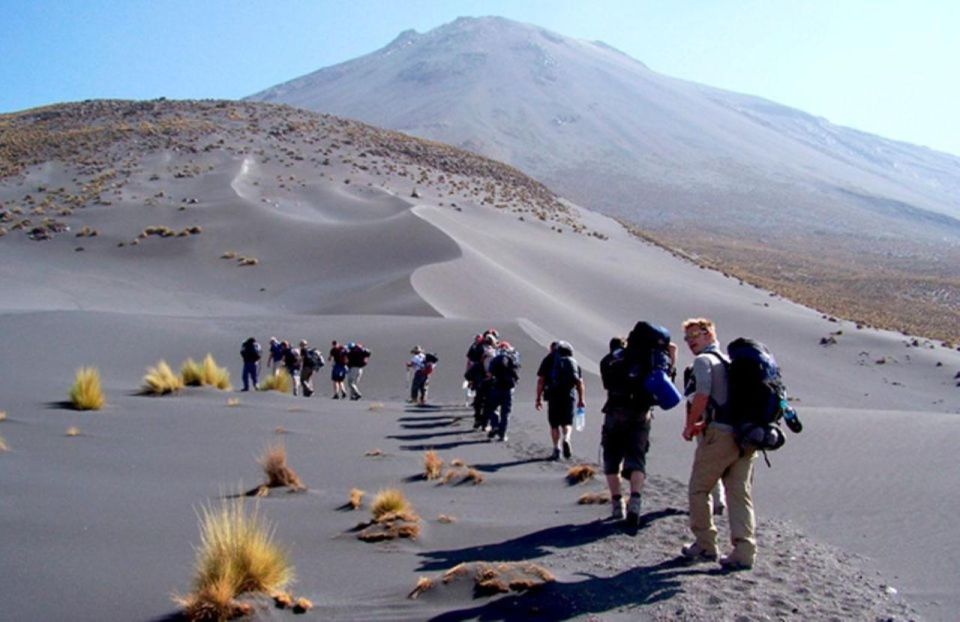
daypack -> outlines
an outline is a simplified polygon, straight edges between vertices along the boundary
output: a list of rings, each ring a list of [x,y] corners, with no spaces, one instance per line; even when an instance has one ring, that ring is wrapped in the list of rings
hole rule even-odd
[[[241,355],[243,360],[247,362],[255,362],[260,360],[261,356],[259,345],[254,341],[247,340],[242,344]]]
[[[728,385],[728,401],[724,408],[734,425],[738,443],[744,449],[752,448],[764,451],[772,451],[782,447],[786,439],[779,423],[786,415],[788,426],[792,431],[799,432],[802,428],[795,412],[787,403],[786,388],[782,380],[779,367],[773,355],[765,345],[752,339],[738,338],[728,344],[727,351],[730,361],[727,367]]]
[[[289,369],[295,369],[301,367],[301,356],[299,350],[291,347],[284,353],[284,364]]]
[[[574,358],[570,355],[561,353],[559,347],[554,356],[553,364],[551,368],[548,385],[551,395],[564,395],[570,392],[577,384],[580,378],[578,374],[578,365]]]

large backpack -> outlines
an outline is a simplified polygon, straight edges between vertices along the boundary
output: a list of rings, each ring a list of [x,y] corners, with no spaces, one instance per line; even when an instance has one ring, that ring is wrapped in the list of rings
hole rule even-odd
[[[629,334],[623,355],[633,399],[637,404],[646,405],[658,404],[661,400],[649,390],[652,385],[648,381],[655,372],[663,372],[668,378],[676,375],[671,363],[669,346],[671,341],[670,333],[666,328],[639,320]],[[672,399],[667,408],[672,407],[677,402]],[[675,389],[671,392],[676,393]]]
[[[578,371],[578,364],[571,354],[561,351],[559,347],[554,355],[553,362],[547,384],[551,395],[561,396],[566,394],[573,390],[580,378]]]
[[[491,361],[490,368],[490,372],[495,384],[498,388],[514,388],[519,377],[517,370],[518,366],[513,356],[505,352],[501,352]]]
[[[324,365],[323,355],[315,348],[307,351],[304,363],[305,366],[316,370],[322,368]]]
[[[785,435],[778,424],[784,416],[788,416],[788,427],[798,433],[801,427],[795,413],[787,402],[785,385],[782,380],[779,367],[773,355],[765,345],[752,339],[738,338],[728,344],[727,351],[730,361],[728,368],[728,400],[725,408],[736,429],[738,444],[745,449],[752,448],[765,451],[772,451],[780,448],[785,442]]]
[[[259,361],[261,357],[259,345],[254,341],[249,339],[242,344],[241,354],[242,358],[245,362],[254,362]]]

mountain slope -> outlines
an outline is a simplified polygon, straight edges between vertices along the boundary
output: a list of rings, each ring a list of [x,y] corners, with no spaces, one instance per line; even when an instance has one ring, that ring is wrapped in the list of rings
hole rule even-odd
[[[460,19],[422,35],[409,30],[381,50],[262,91],[250,97],[347,116],[466,148],[513,164],[577,203],[638,224],[662,243],[694,252],[704,261],[833,312],[946,337],[935,325],[960,318],[960,158],[850,130],[775,103],[667,77],[604,44],[576,40],[500,18]]]

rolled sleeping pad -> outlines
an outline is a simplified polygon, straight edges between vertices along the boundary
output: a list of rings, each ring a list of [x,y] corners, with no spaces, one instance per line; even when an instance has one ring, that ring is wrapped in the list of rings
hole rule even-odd
[[[679,391],[667,375],[665,371],[660,368],[650,373],[644,381],[644,387],[655,399],[657,404],[661,409],[666,410],[672,409],[681,401],[682,397]]]

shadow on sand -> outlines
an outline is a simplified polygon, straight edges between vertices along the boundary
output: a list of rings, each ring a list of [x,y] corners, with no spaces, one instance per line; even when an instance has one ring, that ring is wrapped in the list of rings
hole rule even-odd
[[[475,607],[446,612],[429,619],[438,622],[450,622],[464,620],[527,620],[532,616],[546,620],[564,620],[598,614],[620,608],[647,605],[668,600],[683,590],[679,578],[685,575],[703,575],[722,574],[723,570],[714,567],[691,566],[682,556],[653,565],[634,568],[607,578],[586,575],[586,580],[574,583],[552,582],[529,592],[506,596]]]

